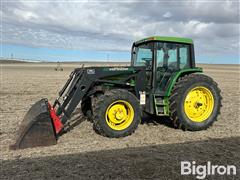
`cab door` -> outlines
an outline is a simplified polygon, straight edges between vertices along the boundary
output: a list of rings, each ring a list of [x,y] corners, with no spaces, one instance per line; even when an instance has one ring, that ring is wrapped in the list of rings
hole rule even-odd
[[[174,75],[176,73],[182,69],[187,68],[189,68],[190,54],[190,45],[186,44],[179,44],[167,42],[156,42],[155,45],[155,56],[156,62],[155,67],[156,65],[156,70],[155,74],[156,74],[154,82],[155,86],[155,93],[160,95],[164,95],[165,92],[171,79]]]
[[[133,50],[134,54],[135,57],[133,58],[137,60],[135,60],[133,65],[136,66],[145,66],[146,68],[146,79],[145,83],[146,87],[146,92],[148,92],[152,90],[153,78],[153,70],[152,70],[154,66],[153,60],[154,58],[154,50],[153,46],[154,46],[153,42],[144,43],[139,45]]]

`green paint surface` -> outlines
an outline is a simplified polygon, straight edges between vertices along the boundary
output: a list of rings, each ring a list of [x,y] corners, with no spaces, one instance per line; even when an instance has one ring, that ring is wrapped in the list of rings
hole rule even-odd
[[[164,107],[164,115],[169,116],[169,101],[167,97],[164,97],[163,101]]]
[[[189,38],[176,37],[172,37],[158,36],[154,36],[146,38],[145,38],[135,42],[135,44],[138,44],[143,42],[154,41],[162,41],[171,42],[182,43],[193,44],[193,40]]]

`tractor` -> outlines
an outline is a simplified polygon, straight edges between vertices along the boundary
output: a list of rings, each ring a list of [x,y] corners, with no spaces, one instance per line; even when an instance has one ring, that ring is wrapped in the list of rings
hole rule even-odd
[[[57,61],[57,66],[53,69],[56,71],[63,71],[63,67],[61,65],[59,61]]]
[[[143,112],[155,116],[167,116],[175,127],[183,130],[196,131],[205,130],[213,124],[220,112],[222,98],[217,83],[211,78],[203,74],[202,68],[196,67],[195,60],[193,40],[188,38],[153,36],[134,42],[131,51],[131,65],[118,67],[114,66],[76,68],[70,75],[68,80],[59,93],[59,96],[52,105],[47,99],[42,99],[35,103],[28,111],[23,120],[18,132],[15,144],[11,145],[11,149],[20,149],[41,146],[46,146],[56,144],[58,139],[63,133],[71,120],[72,115],[78,105],[80,105],[83,115],[93,123],[93,129],[99,134],[111,138],[125,137],[134,133],[141,121]]]

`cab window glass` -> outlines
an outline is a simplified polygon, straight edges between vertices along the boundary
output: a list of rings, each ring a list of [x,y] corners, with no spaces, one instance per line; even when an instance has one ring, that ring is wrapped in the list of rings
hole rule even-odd
[[[152,63],[153,53],[152,47],[152,43],[147,43],[149,44],[145,44],[139,45],[139,46],[135,48],[135,55],[136,57],[134,63],[135,66],[143,66],[147,64],[151,64]]]
[[[157,49],[157,67],[162,67],[163,66],[163,62],[164,54],[163,49]]]
[[[168,61],[167,65],[168,63],[168,68],[178,69],[177,68],[177,46],[175,45],[171,47],[173,49],[168,49],[167,55],[168,53],[168,58],[167,63]]]
[[[187,45],[183,45],[179,48],[180,64],[180,69],[188,68],[189,66],[189,56],[190,58],[189,50],[189,46]]]
[[[189,55],[190,57],[189,49],[189,45],[181,44],[168,43],[158,42],[156,46],[157,54],[157,67],[162,67],[170,69],[176,69],[176,70],[180,68],[181,69],[189,67]],[[179,66],[178,64],[179,62]]]

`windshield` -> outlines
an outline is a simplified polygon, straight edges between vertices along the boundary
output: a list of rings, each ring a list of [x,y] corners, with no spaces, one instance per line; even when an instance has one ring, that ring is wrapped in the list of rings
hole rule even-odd
[[[133,57],[132,62],[133,66],[146,66],[147,68],[151,68],[152,64],[153,56],[153,50],[154,50],[153,46],[155,46],[156,62],[155,61],[157,69],[158,68],[171,69],[176,69],[174,70],[180,69],[189,68],[190,56],[190,46],[186,44],[167,42],[150,42],[142,44],[133,47]]]
[[[153,45],[152,43],[148,43],[146,44],[142,44],[138,46],[135,46],[133,49],[133,65],[136,66],[144,66],[148,64],[151,64],[152,63],[153,55]]]

